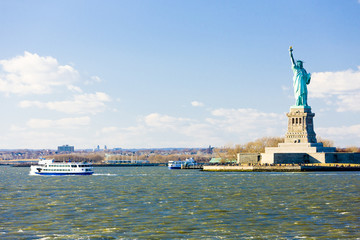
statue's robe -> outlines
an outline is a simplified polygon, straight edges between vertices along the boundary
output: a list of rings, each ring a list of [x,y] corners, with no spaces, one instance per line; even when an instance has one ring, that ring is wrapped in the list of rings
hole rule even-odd
[[[307,106],[307,87],[306,85],[310,83],[311,75],[309,72],[308,74],[304,68],[297,67],[299,66],[293,64],[292,68],[294,73],[293,80],[294,91],[295,101],[295,105],[298,106]]]

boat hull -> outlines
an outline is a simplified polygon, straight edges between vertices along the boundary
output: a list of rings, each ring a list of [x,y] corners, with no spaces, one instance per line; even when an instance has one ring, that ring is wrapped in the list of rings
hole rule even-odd
[[[167,168],[172,169],[181,169],[181,166],[170,166]]]
[[[65,175],[92,175],[93,173],[94,172],[89,172],[73,173],[51,173],[47,172],[49,173],[40,172],[36,172],[31,175],[58,175],[56,176]]]

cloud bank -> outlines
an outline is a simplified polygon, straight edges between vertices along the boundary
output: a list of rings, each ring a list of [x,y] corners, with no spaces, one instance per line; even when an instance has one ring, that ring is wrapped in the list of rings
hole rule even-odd
[[[280,136],[284,134],[281,130],[286,123],[285,114],[266,113],[253,109],[216,109],[209,112],[210,116],[203,120],[171,116],[166,114],[152,113],[139,118],[136,125],[125,128],[119,128],[114,126],[106,127],[98,131],[97,136],[105,138],[109,141],[114,140],[118,145],[130,147],[126,144],[133,143],[140,147],[193,147],[205,147],[209,145],[215,145],[220,146],[225,144],[223,139],[228,139],[228,143],[242,143],[264,136]]]
[[[19,105],[20,107],[25,108],[31,107],[44,108],[51,110],[65,113],[70,114],[96,114],[102,112],[107,108],[105,103],[111,101],[111,98],[105,93],[101,92],[97,92],[94,94],[87,94],[75,95],[71,100],[57,101],[42,102],[38,101],[31,101],[25,100],[20,102]]]
[[[102,82],[101,78],[97,76],[84,76],[71,66],[60,64],[56,58],[49,56],[40,56],[35,53],[26,52],[22,55],[0,61],[0,91],[12,105],[12,114],[16,115],[20,113],[26,108],[30,110],[41,109],[41,111],[28,111],[20,118],[16,118],[16,121],[9,121],[5,127],[9,132],[3,132],[2,139],[5,144],[9,141],[9,146],[28,147],[38,148],[45,146],[55,146],[61,143],[69,143],[74,142],[78,145],[88,142],[92,135],[89,131],[90,126],[94,126],[92,123],[92,116],[110,109],[108,105],[112,100],[110,96],[104,92],[89,93],[80,87],[84,87]]]
[[[42,57],[37,54],[33,54],[26,51],[23,56],[18,56],[8,60],[0,60],[0,64],[2,68],[0,75],[0,92],[7,94],[25,95],[30,94],[47,94],[52,93],[55,87],[64,86],[72,86],[73,83],[79,80],[80,75],[74,68],[68,65],[60,65],[56,59],[52,57]]]
[[[349,70],[334,72],[323,72],[313,73],[311,83],[310,85],[311,91],[310,90],[311,97],[324,99],[328,105],[332,105],[336,107],[338,112],[351,111],[356,112],[360,111],[360,66],[359,66],[357,70],[347,69]]]
[[[329,139],[335,139],[338,141],[343,141],[345,140],[352,143],[351,144],[347,146],[360,146],[360,141],[358,136],[360,136],[360,124],[353,124],[355,125],[343,126],[334,127],[322,128],[320,127],[316,129],[318,135],[323,136],[324,136]]]

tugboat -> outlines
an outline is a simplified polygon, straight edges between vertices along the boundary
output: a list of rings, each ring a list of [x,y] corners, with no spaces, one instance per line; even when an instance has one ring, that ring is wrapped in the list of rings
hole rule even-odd
[[[50,159],[40,158],[38,164],[36,165],[32,165],[30,168],[30,175],[92,175],[94,172],[92,163],[84,162],[73,162],[69,161],[57,162],[56,163],[54,159]]]

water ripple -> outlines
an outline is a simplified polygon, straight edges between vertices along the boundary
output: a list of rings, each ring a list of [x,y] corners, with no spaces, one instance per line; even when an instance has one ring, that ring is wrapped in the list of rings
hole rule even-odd
[[[190,170],[171,171],[164,167],[114,168],[95,168],[96,173],[92,176],[28,176],[28,168],[14,168],[1,166],[0,171],[0,222],[0,239],[200,239],[301,239],[305,238],[344,239],[360,239],[360,213],[359,208],[360,198],[359,193],[360,185],[359,172],[343,173],[326,172],[310,173],[215,173]]]

